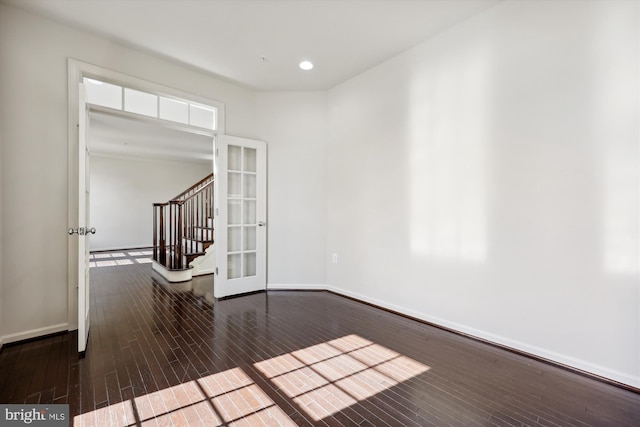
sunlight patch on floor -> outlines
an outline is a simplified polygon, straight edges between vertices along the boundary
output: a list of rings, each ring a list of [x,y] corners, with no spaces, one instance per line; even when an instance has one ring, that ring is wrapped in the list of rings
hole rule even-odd
[[[316,421],[336,413],[356,403],[369,398],[417,375],[428,371],[429,367],[405,356],[356,335],[349,335],[257,363],[253,365]]]
[[[320,421],[361,401],[366,400],[430,369],[425,365],[382,346],[355,335],[349,335],[255,363],[254,367],[271,382],[280,393],[314,420]],[[238,367],[157,391],[79,415],[74,418],[73,426],[138,426],[157,425],[220,426],[259,425],[292,426],[296,425],[287,415],[245,371]]]
[[[134,251],[104,252],[95,252],[90,254],[90,268],[107,267],[137,264],[148,264],[152,263],[151,254],[152,256],[152,250],[136,250]]]
[[[229,370],[147,394],[122,402],[76,416],[73,426],[142,426],[173,425],[196,426],[220,426],[259,425],[292,426],[297,425],[267,395],[263,390],[250,379],[242,369],[234,368]]]

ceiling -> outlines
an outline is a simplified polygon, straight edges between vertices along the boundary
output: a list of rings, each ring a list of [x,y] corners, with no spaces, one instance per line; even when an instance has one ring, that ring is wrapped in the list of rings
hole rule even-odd
[[[154,122],[148,122],[116,116],[110,114],[93,111],[90,114],[90,141],[92,154],[120,157],[178,161],[184,161],[192,163],[206,163],[213,164],[213,141],[211,136],[206,136],[161,126]]]
[[[258,91],[304,91],[327,90],[451,27],[497,4],[502,0],[112,0],[0,0],[0,1],[79,29],[95,33],[110,40],[194,67],[221,78]],[[107,155],[210,162],[212,157],[211,138],[95,112],[91,116],[91,140],[93,152]],[[297,65],[303,60],[310,60],[316,65],[312,71],[301,71]]]
[[[0,0],[4,2],[69,25],[95,33],[114,41],[189,65],[255,90],[266,91],[296,91],[327,90],[400,53],[448,28],[497,4],[499,0],[201,0]],[[316,64],[313,70],[304,72],[298,68],[299,62],[306,59]]]

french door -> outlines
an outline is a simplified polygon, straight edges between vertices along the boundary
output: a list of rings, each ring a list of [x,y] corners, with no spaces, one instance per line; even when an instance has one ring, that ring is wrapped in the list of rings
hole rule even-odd
[[[86,350],[90,325],[90,267],[89,260],[90,248],[89,241],[91,233],[95,233],[95,229],[90,226],[90,195],[89,140],[88,136],[89,128],[89,112],[86,105],[86,98],[84,85],[80,83],[79,92],[78,145],[79,164],[78,189],[78,229],[69,229],[69,234],[77,233],[78,237],[78,352],[82,353]]]
[[[215,176],[216,194],[215,239],[216,261],[216,273],[214,285],[214,297],[219,298],[267,289],[266,287],[266,144],[260,141],[224,135],[218,137],[216,143],[216,165]]]

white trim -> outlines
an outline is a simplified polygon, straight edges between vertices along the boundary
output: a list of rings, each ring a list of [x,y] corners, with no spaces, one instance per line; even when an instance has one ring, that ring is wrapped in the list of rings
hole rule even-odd
[[[23,332],[6,335],[0,338],[0,341],[5,344],[21,341],[46,335],[66,331],[68,331],[68,323],[62,323],[56,325],[34,329]]]
[[[68,59],[69,69],[74,68],[77,72],[78,79],[85,77],[105,81],[133,89],[139,90],[183,101],[189,101],[193,104],[199,104],[206,107],[215,108],[218,114],[216,118],[216,133],[225,134],[225,104],[222,102],[160,84],[84,62],[71,58]]]
[[[183,282],[188,281],[192,279],[192,268],[190,267],[186,269],[180,270],[169,270],[154,260],[152,263],[152,270],[160,274],[163,278],[169,282],[174,283]]]
[[[120,160],[130,161],[134,161],[138,163],[173,163],[193,165],[193,164],[204,165],[202,164],[210,165],[214,158],[193,158],[179,157],[181,158],[169,157],[151,157],[146,153],[137,153],[121,154],[98,152],[93,152],[91,155],[92,158],[100,158]]]
[[[377,299],[336,287],[319,284],[277,284],[271,283],[267,285],[267,290],[293,290],[306,291],[311,290],[328,291],[399,313],[476,338],[521,352],[572,368],[596,375],[638,388],[640,387],[640,377],[636,378],[630,375],[579,359],[568,356],[497,335],[481,330],[409,309]]]
[[[189,101],[193,104],[214,108],[217,110],[215,134],[225,134],[225,103],[170,87],[77,60],[72,58],[68,58],[68,198],[68,221],[67,228],[76,228],[78,221],[77,213],[78,197],[77,189],[78,185],[77,167],[78,163],[78,141],[77,122],[79,103],[78,83],[85,77],[93,78],[160,95],[166,97]],[[70,331],[78,328],[77,297],[77,239],[70,239],[68,241],[68,263],[67,267],[68,281],[68,327]]]
[[[361,294],[348,291],[335,287],[327,286],[326,290],[400,313],[477,338],[522,352],[573,368],[603,377],[635,387],[640,387],[640,377],[636,378],[630,375],[579,359],[568,356],[497,335],[484,331],[412,310],[394,304],[390,304],[374,298],[367,297]]]
[[[119,110],[92,104],[87,104],[89,111],[93,113],[116,117],[123,119],[157,126],[169,129],[205,136],[213,137],[219,132],[216,128],[214,130],[168,120],[129,112],[124,110]]]
[[[323,284],[289,284],[267,283],[267,290],[312,290],[323,291],[328,290],[327,285]]]

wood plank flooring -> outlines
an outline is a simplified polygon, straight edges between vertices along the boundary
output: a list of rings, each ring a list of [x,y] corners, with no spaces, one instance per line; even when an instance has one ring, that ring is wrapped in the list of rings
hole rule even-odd
[[[9,346],[0,351],[0,403],[69,403],[73,425],[99,426],[294,425],[343,426],[524,426],[640,426],[640,395],[489,346],[326,292],[267,292],[215,302],[212,276],[199,277],[187,284],[168,285],[152,274],[146,250],[94,254],[92,272],[92,321],[87,354],[81,360],[76,353],[76,333],[69,333]]]

